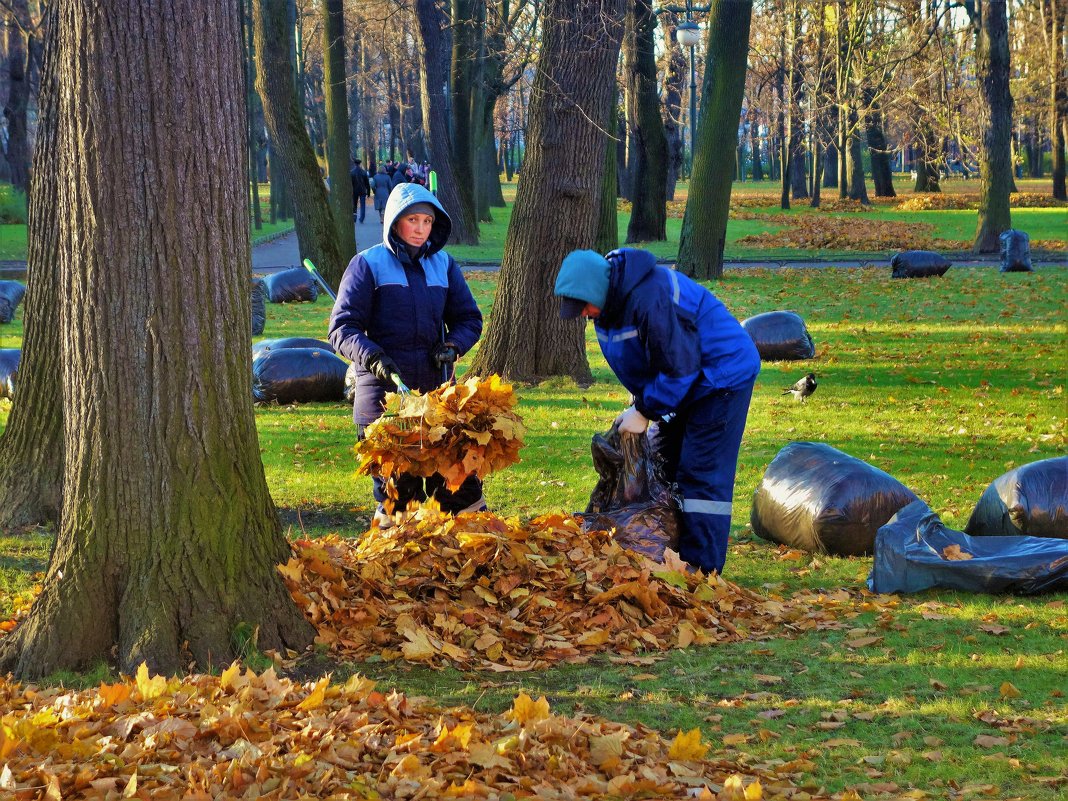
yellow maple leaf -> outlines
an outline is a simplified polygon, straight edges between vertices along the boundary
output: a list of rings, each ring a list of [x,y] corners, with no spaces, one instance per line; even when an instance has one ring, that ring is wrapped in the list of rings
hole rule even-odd
[[[98,690],[101,701],[100,708],[107,709],[116,704],[121,703],[130,697],[133,688],[128,683],[120,683],[109,685],[102,682]]]
[[[600,768],[605,768],[621,758],[623,751],[623,744],[629,737],[629,733],[623,730],[606,735],[594,735],[589,738],[590,756],[592,763]]]
[[[166,679],[158,675],[150,679],[146,662],[142,662],[138,668],[136,675],[135,682],[143,700],[152,700],[162,695],[166,689],[167,683]]]
[[[450,729],[444,721],[440,721],[437,739],[430,747],[430,751],[438,753],[448,752],[458,749],[467,751],[473,732],[474,723],[459,723]]]
[[[1011,682],[1006,681],[1001,684],[999,692],[1002,698],[1011,698],[1020,697],[1022,694],[1019,689],[1014,686]]]
[[[325,694],[326,690],[329,685],[329,677],[324,677],[316,683],[313,689],[304,700],[297,705],[297,709],[308,710],[315,709],[322,705],[325,699]]]
[[[688,760],[693,761],[703,759],[710,745],[701,743],[701,732],[699,728],[695,728],[686,733],[679,731],[669,749],[668,758],[674,760]]]
[[[413,661],[429,661],[436,655],[438,649],[434,647],[426,630],[421,627],[412,629],[406,629],[402,633],[409,641],[401,645],[401,649],[406,659]]]
[[[514,701],[512,710],[507,714],[522,726],[548,719],[550,715],[549,704],[543,695],[536,702],[522,690]]]

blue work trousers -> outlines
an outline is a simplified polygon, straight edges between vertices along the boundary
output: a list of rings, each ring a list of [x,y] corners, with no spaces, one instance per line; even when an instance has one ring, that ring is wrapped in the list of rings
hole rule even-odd
[[[664,459],[666,477],[677,483],[682,499],[682,523],[679,540],[680,557],[707,572],[715,571],[721,574],[724,566],[730,528],[733,491],[739,452],[753,389],[753,381],[740,387],[718,391],[690,403],[668,421],[660,423],[653,444]]]

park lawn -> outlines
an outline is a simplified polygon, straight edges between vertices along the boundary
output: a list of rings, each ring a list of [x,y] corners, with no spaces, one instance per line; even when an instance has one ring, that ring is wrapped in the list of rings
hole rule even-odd
[[[774,547],[753,537],[747,525],[751,496],[771,458],[790,440],[820,440],[882,468],[916,491],[952,527],[961,529],[985,486],[1008,468],[1065,453],[1066,269],[1045,268],[1033,273],[1003,274],[992,268],[954,268],[939,280],[891,280],[887,269],[732,270],[712,288],[739,318],[774,309],[794,309],[803,315],[818,347],[815,360],[765,364],[757,383],[738,472],[727,577],[759,592],[782,597],[803,589],[843,594],[841,613],[852,629],[672,652],[642,665],[619,665],[605,659],[520,675],[428,671],[401,663],[339,664],[322,653],[306,671],[331,670],[338,681],[356,670],[414,695],[502,711],[520,689],[547,697],[554,712],[584,710],[656,727],[668,736],[699,726],[714,752],[761,762],[800,760],[814,788],[867,784],[864,799],[896,784],[895,794],[915,788],[937,797],[1058,799],[1068,779],[1068,686],[1068,594],[1022,598],[931,592],[868,605],[862,595],[871,559],[814,556]],[[595,480],[588,453],[591,434],[605,429],[627,400],[600,357],[589,326],[586,340],[596,383],[583,389],[565,378],[517,388],[528,431],[521,462],[486,480],[490,508],[509,516],[584,509]],[[354,476],[351,412],[342,403],[256,409],[267,480],[291,534],[360,536],[372,513],[369,479]],[[0,592],[5,614],[22,599],[48,554],[46,533],[0,539]],[[268,307],[267,336],[324,336],[329,307],[322,303]],[[795,403],[780,390],[811,369],[819,374],[820,388],[807,404]],[[475,297],[490,315],[495,273],[470,274]],[[5,332],[5,347],[18,347],[22,311]],[[100,680],[99,673],[61,678],[86,685]]]

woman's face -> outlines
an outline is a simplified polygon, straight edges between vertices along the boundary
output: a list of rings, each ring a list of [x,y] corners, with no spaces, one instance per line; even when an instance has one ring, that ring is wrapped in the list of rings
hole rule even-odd
[[[429,238],[434,220],[433,216],[422,213],[404,213],[397,220],[394,227],[398,238],[408,245],[415,247],[421,247]]]

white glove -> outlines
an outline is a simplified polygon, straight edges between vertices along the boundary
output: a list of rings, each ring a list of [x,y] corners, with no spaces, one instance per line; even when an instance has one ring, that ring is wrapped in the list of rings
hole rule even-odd
[[[644,434],[648,427],[650,421],[633,406],[627,408],[619,418],[619,430],[622,433],[637,434]]]

